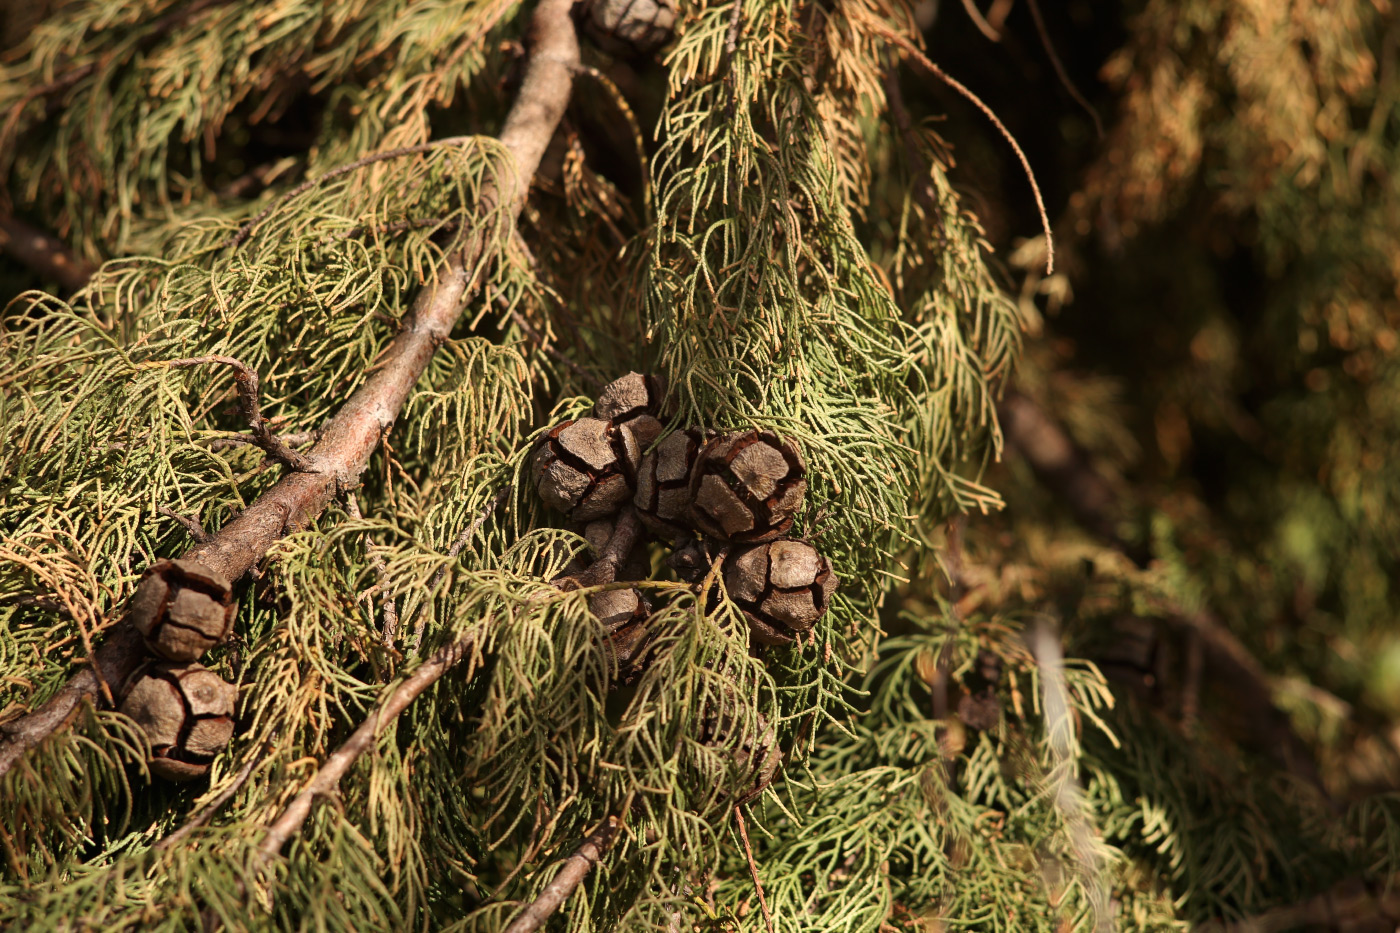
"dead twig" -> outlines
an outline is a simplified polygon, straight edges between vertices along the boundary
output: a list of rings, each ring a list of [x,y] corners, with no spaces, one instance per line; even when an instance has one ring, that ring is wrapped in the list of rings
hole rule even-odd
[[[215,438],[209,444],[209,450],[218,451],[240,446],[261,446],[257,438],[252,435],[236,435],[231,437]],[[298,448],[305,447],[316,442],[320,436],[320,431],[310,431],[290,432],[279,435],[281,442],[290,448]]]
[[[760,880],[741,807],[736,805],[734,811],[738,828],[744,847],[749,867],[767,930],[771,933],[774,931],[773,919]]]
[[[476,634],[472,631],[441,648],[395,688],[387,698],[323,764],[268,828],[260,846],[259,862],[265,864],[278,855],[291,837],[300,831],[316,800],[330,796],[353,764],[374,745],[382,731],[420,695],[467,656],[474,655]]]
[[[208,355],[203,357],[186,358],[167,361],[153,361],[142,366],[163,366],[173,368],[188,368],[201,365],[214,364],[225,365],[233,368],[235,381],[238,391],[241,411],[251,430],[254,443],[266,452],[269,456],[293,470],[300,472],[313,472],[314,468],[310,460],[292,449],[270,429],[268,419],[262,416],[258,397],[260,382],[257,372],[235,358],[221,355]]]
[[[315,472],[290,472],[212,536],[212,540],[183,554],[231,580],[242,578],[283,535],[306,527],[344,487],[358,480],[388,427],[392,425],[438,346],[446,341],[467,298],[479,289],[486,265],[480,262],[491,241],[483,230],[446,258],[429,285],[420,292],[401,327],[368,376],[325,427],[309,456]],[[570,97],[580,49],[570,14],[572,0],[543,0],[533,15],[531,33],[534,43],[519,93],[499,137],[503,148],[512,155],[516,171],[482,193],[483,210],[504,204],[508,218],[519,216],[532,179]],[[91,662],[40,708],[4,726],[0,750],[0,776],[4,775],[26,751],[71,722],[82,702],[97,698],[101,681],[121,683],[146,656],[140,635],[130,623],[121,623],[110,630]],[[474,279],[469,270],[482,269]]]
[[[911,117],[905,104],[895,65],[892,60],[890,66],[884,71],[883,82],[890,115],[900,136],[911,173],[916,181],[914,192],[916,198],[929,214],[933,221],[932,228],[942,243],[946,239],[946,233],[940,220],[942,212],[930,174],[930,167],[921,152]]]
[[[267,754],[268,749],[265,744],[241,767],[230,784],[193,817],[176,830],[152,847],[157,851],[170,849],[184,840],[199,828],[207,824],[218,811],[232,799],[247,781],[257,766]]]
[[[1000,42],[1002,37],[999,31],[993,27],[983,16],[973,0],[961,0],[964,9],[969,18],[980,32],[992,42]]]
[[[1051,41],[1037,0],[1027,0],[1038,36],[1045,51],[1061,84],[1079,106],[1088,113],[1094,123],[1097,138],[1102,140],[1105,134],[1102,122],[1097,111],[1082,94],[1069,76]]]
[[[180,514],[164,506],[160,506],[156,509],[158,513],[174,520],[181,525],[198,544],[204,544],[210,541],[211,537],[196,518]]]
[[[532,933],[540,928],[544,923],[575,890],[594,866],[599,863],[611,845],[621,824],[619,816],[609,816],[566,860],[558,873],[532,902],[513,920],[503,933]]]
[[[18,261],[39,274],[42,278],[56,281],[68,293],[76,292],[85,286],[96,270],[93,265],[78,257],[59,240],[28,225],[7,214],[0,213],[0,250],[9,253]]]
[[[1269,674],[1243,643],[1215,619],[1204,612],[1189,613],[1176,610],[1157,621],[1176,630],[1195,642],[1189,645],[1188,665],[1200,665],[1196,674],[1187,668],[1187,693],[1195,689],[1191,683],[1211,683],[1228,692],[1233,713],[1252,725],[1241,738],[1242,744],[1273,758],[1281,767],[1318,787],[1322,786],[1313,757],[1293,727],[1288,716],[1276,706]],[[1118,501],[1113,489],[1059,424],[1028,396],[1012,393],[999,408],[1008,448],[1020,452],[1029,462],[1038,479],[1063,500],[1080,525],[1141,566],[1146,564],[1151,555],[1127,541],[1118,531]],[[1182,713],[1196,716],[1194,701],[1189,701]]]
[[[1046,275],[1053,274],[1054,246],[1050,222],[1040,189],[1028,159],[1018,142],[991,108],[968,88],[930,60],[905,37],[882,25],[877,24],[873,28],[903,50],[905,54],[953,90],[965,98],[991,122],[1011,147],[1019,162],[1030,185],[1046,240]]]

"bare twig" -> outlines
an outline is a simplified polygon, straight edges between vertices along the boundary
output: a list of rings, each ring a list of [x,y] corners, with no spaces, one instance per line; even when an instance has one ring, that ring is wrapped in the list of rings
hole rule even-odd
[[[240,769],[230,784],[193,817],[172,833],[154,846],[155,850],[165,850],[173,847],[189,836],[197,829],[207,824],[217,812],[230,801],[247,781],[257,766],[267,754],[268,749],[265,745],[256,751]]]
[[[566,574],[552,581],[561,588],[566,590],[610,584],[615,581],[618,568],[625,562],[635,545],[641,526],[635,509],[628,504],[619,514],[609,540],[589,567],[577,574]]]
[[[619,816],[609,816],[567,859],[556,876],[506,929],[503,933],[532,933],[540,928],[544,923],[577,888],[592,868],[600,861],[611,845],[621,824]]]
[[[91,264],[73,254],[61,241],[26,224],[7,214],[0,213],[0,250],[8,253],[44,278],[58,282],[66,292],[76,292],[85,286],[95,270]]]
[[[735,805],[734,812],[738,829],[743,843],[749,867],[767,930],[772,933],[774,929],[772,914],[767,904],[765,894],[759,876],[741,807]]]
[[[1103,139],[1105,134],[1102,122],[1096,110],[1082,94],[1067,73],[1051,41],[1037,0],[1027,0],[1034,21],[1036,30],[1042,44],[1062,85],[1076,103],[1089,114],[1095,126],[1097,138]]]
[[[993,27],[983,16],[973,0],[962,0],[962,5],[966,13],[980,32],[992,42],[1000,42],[1002,37],[999,31]]]
[[[345,486],[353,484],[363,472],[386,429],[392,425],[437,347],[449,337],[464,301],[480,287],[480,279],[472,280],[467,271],[478,267],[488,245],[488,232],[481,232],[446,258],[429,286],[420,292],[399,330],[367,378],[327,424],[309,456],[314,472],[290,472],[204,543],[183,555],[234,581],[254,567],[272,544],[288,533],[306,527]],[[534,46],[517,99],[508,116],[499,141],[513,157],[515,172],[482,194],[483,208],[504,203],[509,217],[518,217],[537,167],[569,100],[580,49],[569,13],[573,0],[542,0],[533,17],[531,30]],[[99,696],[99,671],[107,682],[122,683],[146,656],[140,636],[129,622],[113,627],[87,667],[37,710],[0,728],[0,777],[29,749],[71,722],[82,702]]]
[[[386,648],[391,648],[397,635],[399,619],[395,600],[388,587],[388,570],[382,556],[371,550],[371,543],[366,535],[365,544],[371,566],[376,575],[378,590],[383,593],[383,624],[381,642]],[[356,494],[352,490],[346,492],[345,498],[347,511],[352,519],[359,521],[363,519]],[[361,597],[369,599],[371,616],[373,611],[372,597],[375,590],[370,590]]]
[[[239,446],[260,446],[258,439],[252,435],[237,435],[229,437],[217,438],[209,442],[209,450],[217,451]],[[307,446],[316,442],[320,436],[320,431],[314,430],[279,434],[280,441],[290,448],[298,448]]]
[[[913,193],[934,221],[941,217],[942,212],[930,174],[930,167],[921,153],[911,117],[905,104],[894,61],[884,72],[884,86],[890,114],[902,141],[911,173],[917,182]],[[943,225],[935,221],[933,228],[941,239],[946,237]]]
[[[174,520],[181,525],[198,544],[204,544],[210,541],[211,537],[196,518],[180,514],[164,506],[159,506],[156,512]]]
[[[270,430],[268,419],[262,416],[258,397],[260,381],[257,372],[235,358],[221,355],[209,355],[201,357],[152,362],[144,365],[177,368],[188,368],[200,365],[219,364],[233,367],[240,401],[240,409],[252,432],[253,442],[274,459],[299,472],[310,472],[314,470],[311,461],[301,454],[293,450]]]
[[[341,779],[358,759],[373,746],[382,730],[387,726],[422,693],[475,649],[475,633],[468,633],[441,648],[395,688],[389,696],[324,763],[269,827],[260,847],[260,860],[265,863],[278,855],[289,839],[300,830],[316,801],[333,793]]]
[[[968,88],[930,60],[903,36],[883,25],[876,24],[872,27],[902,49],[906,55],[970,102],[993,124],[1010,146],[1018,159],[1029,182],[1046,238],[1046,275],[1053,274],[1054,246],[1050,222],[1040,189],[1027,157],[1017,141],[991,108]]]
[[[1320,787],[1321,781],[1308,747],[1296,733],[1287,715],[1275,705],[1269,675],[1263,666],[1233,634],[1205,612],[1188,613],[1177,610],[1160,621],[1199,642],[1191,651],[1199,650],[1202,669],[1210,675],[1201,679],[1228,691],[1233,712],[1251,725],[1241,743],[1274,758],[1283,768]],[[1008,446],[1024,455],[1041,481],[1064,500],[1080,525],[1142,566],[1150,556],[1127,541],[1117,531],[1117,499],[1107,481],[1055,420],[1025,395],[1012,394],[1002,403],[1000,414]]]
[[[1036,474],[1070,510],[1078,522],[1088,530],[1126,552],[1130,545],[1119,535],[1116,497],[1111,487],[1061,427],[1040,406],[1023,394],[1012,392],[1000,403],[999,414],[1007,443],[1024,456]]]
[[[472,536],[490,516],[506,500],[511,488],[508,484],[500,490],[458,536],[448,551],[449,559],[455,560]],[[450,560],[436,571],[427,589],[427,598],[418,608],[410,652],[415,654],[419,647],[426,628],[427,618],[425,614],[427,602],[437,590],[447,572],[451,562]]]

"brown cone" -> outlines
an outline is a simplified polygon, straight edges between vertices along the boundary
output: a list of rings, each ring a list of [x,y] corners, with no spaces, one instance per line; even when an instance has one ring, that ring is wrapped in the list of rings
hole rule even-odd
[[[631,430],[594,417],[562,422],[551,430],[540,443],[532,459],[532,471],[538,493],[546,504],[564,513],[575,521],[588,522],[612,515],[632,497],[635,472],[640,458],[638,448]]]
[[[637,57],[653,53],[669,41],[673,32],[677,11],[675,0],[593,0],[587,7],[584,14],[584,32],[600,49],[612,55],[622,57]]]
[[[630,372],[603,387],[600,391],[594,409],[594,417],[628,427],[632,432],[641,451],[645,452],[664,431],[664,423],[659,419],[660,407],[665,395],[664,381],[658,376]]]
[[[692,502],[691,515],[696,528],[713,537],[741,543],[764,541],[778,537],[789,530],[806,491],[805,466],[795,445],[765,430],[720,436],[706,445],[692,470],[691,485]]]
[[[149,763],[152,773],[173,781],[191,780],[206,774],[212,760],[231,740],[234,728],[233,717],[237,689],[198,663],[151,662],[138,669],[127,683],[119,708],[142,728],[151,743],[153,757]]]
[[[730,597],[746,614],[754,640],[764,644],[778,645],[791,643],[797,635],[807,632],[826,611],[839,581],[826,559],[807,543],[790,539],[779,539],[735,552],[726,559],[725,585]]]
[[[734,803],[741,805],[759,796],[773,780],[783,756],[777,740],[777,730],[761,713],[757,714],[757,738],[742,733],[739,727],[740,719],[736,710],[730,708],[731,698],[710,704],[712,711],[702,721],[699,738],[704,744],[727,749],[733,766],[743,778],[743,789],[736,794]]]
[[[692,431],[675,431],[661,441],[657,448],[642,458],[633,503],[643,524],[661,540],[674,543],[693,534],[691,514],[692,499],[691,484],[692,469],[701,447],[698,432]]]
[[[229,635],[236,610],[232,600],[232,587],[227,579],[191,559],[160,560],[148,568],[129,605],[129,617],[151,651],[172,661],[183,662],[195,661]]]

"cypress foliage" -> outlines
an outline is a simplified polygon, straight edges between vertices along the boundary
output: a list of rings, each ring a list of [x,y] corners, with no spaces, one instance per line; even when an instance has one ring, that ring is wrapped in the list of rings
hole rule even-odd
[[[18,929],[1028,930],[1342,927],[1391,917],[1400,848],[1396,593],[1395,357],[1400,316],[1397,28],[1388,4],[1153,0],[1100,10],[854,1],[686,0],[664,47],[589,42],[618,6],[500,0],[62,0],[0,12],[0,298],[0,926]],[[540,501],[535,450],[563,420],[589,418],[605,384],[631,371],[661,376],[655,410],[670,432],[768,432],[799,450],[806,492],[792,529],[839,578],[823,616],[785,645],[754,637],[756,601],[731,594],[739,545],[649,537],[628,505],[605,526],[572,522]],[[180,558],[232,583],[233,633],[199,661],[237,689],[233,739],[194,781],[168,782],[123,695],[154,659],[133,622],[143,578]],[[1024,145],[1045,192],[1056,238],[1034,234],[1040,194],[1003,122]],[[604,624],[600,598],[636,591],[626,623]],[[615,424],[612,471],[636,471]],[[638,1],[635,14],[664,27],[672,8]]]

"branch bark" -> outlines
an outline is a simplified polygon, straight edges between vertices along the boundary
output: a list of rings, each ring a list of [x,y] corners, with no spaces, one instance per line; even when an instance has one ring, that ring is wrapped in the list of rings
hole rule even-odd
[[[58,239],[28,225],[7,214],[0,213],[0,250],[9,253],[18,261],[45,278],[58,282],[65,292],[72,293],[84,287],[95,271],[95,267],[75,255]]]
[[[420,695],[474,649],[475,634],[468,634],[440,649],[398,686],[386,701],[367,718],[346,741],[332,754],[268,829],[259,850],[264,863],[277,856],[290,838],[298,832],[309,815],[316,799],[333,793],[341,779],[360,756],[373,746],[382,728],[389,724]]]
[[[621,822],[617,816],[609,816],[603,824],[591,833],[570,856],[555,877],[512,923],[506,928],[505,933],[532,933],[540,928],[576,889],[590,871],[601,859],[611,845]]]
[[[260,381],[257,372],[235,358],[221,355],[210,355],[202,357],[178,359],[157,364],[175,368],[187,368],[208,364],[217,364],[229,366],[234,369],[241,411],[250,428],[253,442],[270,456],[293,470],[308,471],[312,469],[310,460],[297,452],[270,430],[268,419],[262,416],[260,409],[259,394]]]
[[[398,333],[362,386],[340,408],[307,455],[308,471],[289,473],[226,526],[183,555],[236,582],[285,534],[306,528],[342,488],[354,485],[386,431],[391,427],[437,347],[449,337],[464,303],[482,283],[468,277],[486,250],[487,234],[481,233],[444,261],[433,284],[420,292]],[[483,194],[483,202],[491,207],[504,201],[511,218],[517,217],[526,199],[531,179],[568,103],[579,56],[578,42],[570,15],[573,0],[541,0],[530,26],[531,54],[519,95],[507,118],[499,139],[513,157],[516,173]],[[146,656],[140,635],[124,620],[109,634],[95,654],[90,667],[79,672],[54,697],[33,712],[0,728],[0,777],[26,752],[71,721],[81,702],[98,696],[98,669],[107,683],[121,684]]]

